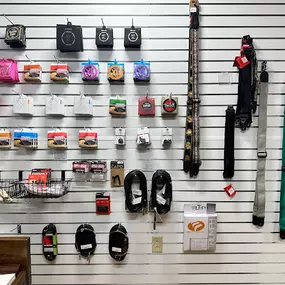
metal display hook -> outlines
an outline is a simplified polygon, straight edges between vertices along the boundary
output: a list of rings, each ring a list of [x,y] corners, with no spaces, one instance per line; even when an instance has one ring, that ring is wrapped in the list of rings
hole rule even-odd
[[[16,25],[3,13],[2,15],[13,25]]]

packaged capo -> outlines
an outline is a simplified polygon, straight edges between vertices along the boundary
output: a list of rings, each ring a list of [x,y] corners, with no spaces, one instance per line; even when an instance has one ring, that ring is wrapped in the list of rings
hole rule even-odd
[[[111,161],[111,176],[110,178],[111,182],[111,186],[114,187],[119,187],[124,185],[124,162],[122,161]]]

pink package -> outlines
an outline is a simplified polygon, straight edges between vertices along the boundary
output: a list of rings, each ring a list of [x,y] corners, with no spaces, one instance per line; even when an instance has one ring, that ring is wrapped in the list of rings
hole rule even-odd
[[[12,59],[0,59],[0,81],[5,82],[19,82],[18,69],[18,67],[17,62]]]

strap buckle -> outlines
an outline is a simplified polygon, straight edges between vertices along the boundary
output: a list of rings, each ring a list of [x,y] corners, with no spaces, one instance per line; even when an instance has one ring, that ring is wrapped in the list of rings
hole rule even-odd
[[[265,151],[261,151],[257,153],[257,157],[260,158],[266,158],[267,156],[267,152]]]
[[[192,98],[192,102],[195,104],[198,104],[202,101],[198,98]]]

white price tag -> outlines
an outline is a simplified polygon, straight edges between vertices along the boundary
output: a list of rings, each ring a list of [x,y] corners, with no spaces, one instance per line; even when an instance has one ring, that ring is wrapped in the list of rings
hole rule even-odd
[[[90,249],[92,248],[92,244],[85,244],[87,245],[83,245],[79,248],[81,248],[81,250]]]
[[[166,201],[166,199],[165,199],[159,195],[157,195],[157,200],[159,204],[164,205],[165,205]]]
[[[137,197],[139,198],[136,198],[132,200],[132,204],[135,205],[140,204],[142,200],[142,197]]]
[[[112,251],[120,253],[122,252],[122,249],[117,247],[112,247]]]
[[[142,195],[142,191],[139,189],[135,189],[133,190],[132,191],[133,195],[141,196]]]

